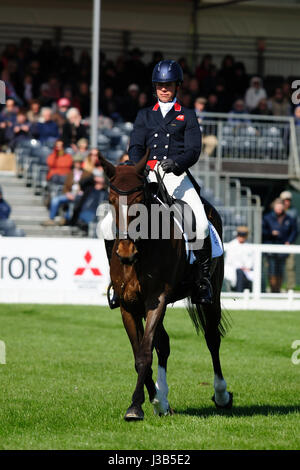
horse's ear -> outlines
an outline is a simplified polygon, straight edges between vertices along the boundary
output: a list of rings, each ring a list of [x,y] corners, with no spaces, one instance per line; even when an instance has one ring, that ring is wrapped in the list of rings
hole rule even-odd
[[[137,173],[142,174],[146,166],[146,164],[148,160],[150,152],[150,149],[148,148],[145,155],[142,158],[135,166],[136,170]]]
[[[114,165],[104,158],[100,151],[99,153],[99,160],[101,164],[103,167],[105,173],[110,180],[115,174],[116,170],[116,169]]]

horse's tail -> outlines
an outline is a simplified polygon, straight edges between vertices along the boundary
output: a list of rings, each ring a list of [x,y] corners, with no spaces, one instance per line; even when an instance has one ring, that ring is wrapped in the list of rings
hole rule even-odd
[[[217,328],[221,336],[224,337],[230,329],[231,325],[231,321],[229,315],[222,310],[220,306],[219,309],[216,305],[212,305],[202,306],[198,304],[191,304],[191,297],[188,298],[186,309],[187,308],[189,315],[195,327],[197,334],[201,332],[205,335],[208,330],[208,325],[212,323],[212,320],[211,316],[216,314],[215,310],[219,310],[219,314],[214,318]]]
[[[224,259],[222,255],[217,261],[212,277],[213,299],[213,303],[205,305],[192,304],[190,296],[188,298],[186,307],[190,317],[195,327],[197,334],[201,332],[205,335],[209,328],[217,328],[223,338],[231,327],[231,319],[229,313],[222,310],[221,305],[220,298],[224,267]]]

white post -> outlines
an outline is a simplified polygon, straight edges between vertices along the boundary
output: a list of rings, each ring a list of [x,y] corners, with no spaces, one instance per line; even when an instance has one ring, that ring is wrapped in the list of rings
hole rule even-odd
[[[243,294],[243,300],[244,308],[245,310],[249,309],[250,292],[250,290],[248,289],[244,289]]]
[[[91,109],[90,132],[90,143],[91,147],[97,147],[98,119],[99,90],[99,62],[100,42],[101,8],[101,0],[93,0],[93,29],[92,52],[92,72],[91,95]]]
[[[6,364],[6,347],[4,341],[0,340],[0,364]]]
[[[289,289],[288,292],[288,309],[291,309],[293,305],[294,295],[294,291],[291,289]]]
[[[253,246],[254,250],[255,250],[254,261],[254,268],[253,289],[253,296],[256,301],[260,298],[261,290],[262,259],[262,252],[259,246],[255,245],[257,246]]]

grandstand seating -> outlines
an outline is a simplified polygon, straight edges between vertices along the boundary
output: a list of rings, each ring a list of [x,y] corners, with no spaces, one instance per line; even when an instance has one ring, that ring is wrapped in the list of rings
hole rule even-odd
[[[201,195],[216,207],[222,219],[223,225],[223,241],[228,242],[234,238],[236,234],[236,228],[240,225],[246,225],[250,228],[249,240],[257,243],[261,242],[261,224],[262,208],[258,196],[253,196],[251,192],[250,188],[243,187],[238,179],[220,177],[216,173],[213,187],[219,186],[221,193],[217,198],[213,189],[209,187],[206,187],[202,179],[196,178],[198,183],[201,188]]]

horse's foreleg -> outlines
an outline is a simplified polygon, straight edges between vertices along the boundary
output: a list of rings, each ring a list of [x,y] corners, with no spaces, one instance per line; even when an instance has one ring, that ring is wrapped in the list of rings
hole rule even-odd
[[[208,305],[201,307],[204,309],[207,322],[205,330],[205,337],[208,348],[211,354],[214,372],[214,393],[213,400],[218,408],[231,408],[232,404],[232,394],[227,391],[227,385],[222,373],[219,353],[221,341],[221,336],[218,329],[221,313],[221,309],[220,305],[211,304],[213,305]]]
[[[164,294],[160,294],[153,302],[152,298],[146,305],[146,321],[144,334],[136,356],[135,365],[138,375],[136,387],[132,397],[132,403],[125,416],[125,420],[134,419],[143,419],[142,405],[145,399],[144,392],[144,387],[151,371],[153,352],[154,342],[154,338],[157,326],[164,315],[166,307]]]
[[[121,308],[122,318],[124,326],[128,335],[132,348],[135,360],[136,361],[137,356],[144,333],[143,323],[141,318],[134,316],[130,313],[126,311],[122,306]],[[152,378],[152,371],[151,366],[145,379],[145,384],[147,388],[150,397],[154,398],[156,391],[154,382]],[[143,414],[141,410],[137,414],[141,417],[137,418],[132,417],[131,419],[141,419]],[[130,419],[128,416],[127,419]]]
[[[169,337],[161,321],[157,328],[154,341],[154,345],[158,356],[158,371],[157,380],[155,385],[156,389],[156,393],[154,399],[150,400],[153,405],[154,409],[154,413],[158,415],[166,415],[170,413],[170,408],[168,400],[168,386],[166,378],[167,366],[167,362],[170,352],[170,348]]]

